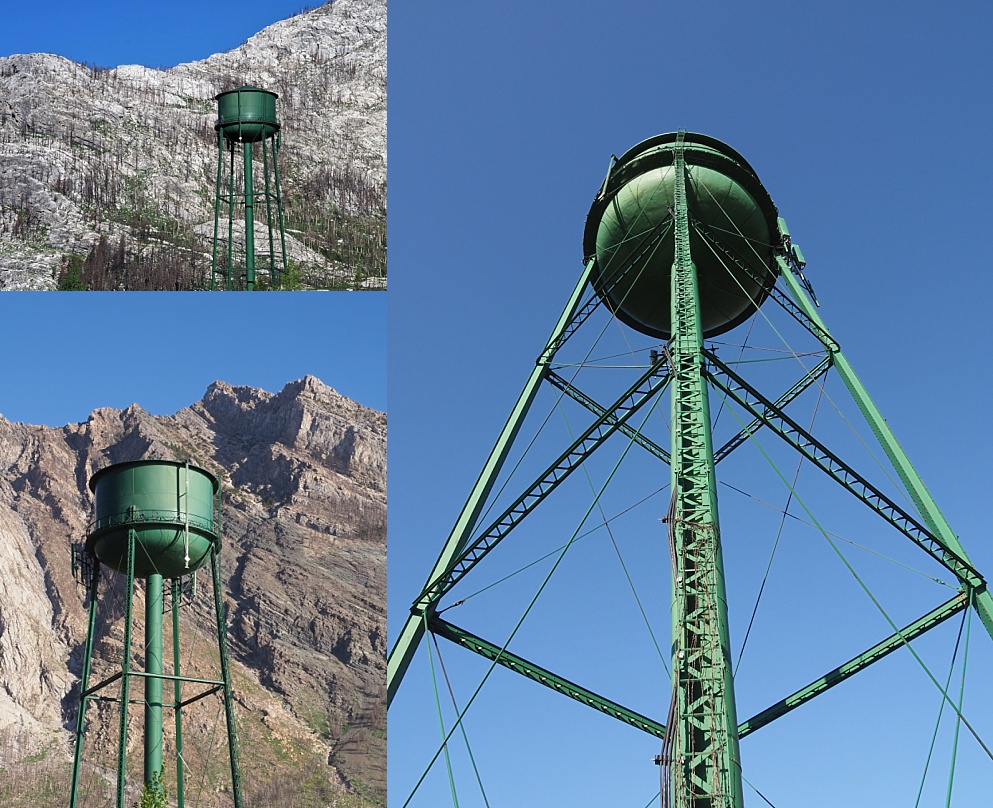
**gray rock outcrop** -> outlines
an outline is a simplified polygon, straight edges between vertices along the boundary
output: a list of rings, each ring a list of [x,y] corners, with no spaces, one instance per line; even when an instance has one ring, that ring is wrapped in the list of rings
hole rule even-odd
[[[241,744],[247,804],[385,806],[385,415],[346,399],[314,377],[289,383],[278,394],[215,382],[199,402],[170,416],[151,416],[135,404],[125,410],[97,409],[85,423],[52,428],[0,421],[0,682],[0,805],[36,806],[39,793],[65,794],[86,627],[82,593],[73,578],[69,547],[83,537],[90,514],[89,475],[110,463],[152,457],[193,461],[219,475],[223,491],[223,572]],[[91,791],[107,784],[116,741],[116,709],[101,709],[89,712],[85,771]],[[95,670],[109,674],[120,667],[123,630],[120,577],[106,571],[101,585],[110,610],[98,625]],[[210,671],[210,596],[202,592],[192,608],[196,625],[190,670]],[[216,731],[215,708],[202,714],[191,709],[184,731],[191,749]],[[140,710],[135,710],[130,755],[140,760]],[[202,805],[228,805],[220,795],[203,797]]]
[[[216,163],[216,94],[249,82],[279,93],[278,112],[284,130],[279,159],[287,221],[288,257],[298,267],[300,284],[306,288],[385,286],[386,85],[386,0],[336,0],[270,26],[232,51],[162,70],[131,64],[110,69],[87,67],[50,53],[0,57],[0,289],[54,289],[71,265],[79,269],[89,257],[87,281],[91,288],[202,289],[209,280]],[[120,256],[105,254],[120,244]],[[104,236],[105,250],[93,255]]]

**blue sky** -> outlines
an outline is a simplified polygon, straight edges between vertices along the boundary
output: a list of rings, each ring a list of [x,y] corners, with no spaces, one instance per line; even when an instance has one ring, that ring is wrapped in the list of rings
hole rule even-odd
[[[385,349],[386,299],[379,295],[180,295],[138,294],[35,294],[4,296],[0,301],[0,331],[7,349],[3,363],[5,382],[0,411],[7,419],[56,426],[83,420],[97,406],[125,407],[134,402],[156,414],[169,414],[199,399],[214,379],[277,391],[287,382],[310,373],[366,406],[386,409]],[[57,2],[45,4],[17,3],[5,9],[0,34],[0,54],[52,52],[83,62],[109,66],[134,63],[166,67],[233,48],[264,27],[306,7],[304,2],[238,2],[142,4],[103,1],[87,4]],[[100,344],[109,355],[96,355]]]
[[[0,295],[0,341],[5,345],[0,413],[9,420],[53,426],[82,422],[96,406],[123,408],[134,402],[153,414],[170,414],[200,399],[210,383],[216,380],[278,392],[287,382],[310,374],[365,406],[386,410],[386,298],[380,294],[336,293],[238,294],[203,293],[25,293]]]
[[[263,28],[308,6],[317,7],[321,2],[304,3],[299,0],[219,0],[208,3],[183,0],[167,3],[136,3],[123,0],[99,0],[89,3],[56,0],[46,3],[8,3],[4,10],[4,23],[0,30],[0,55],[41,52],[58,54],[78,62],[110,67],[126,64],[141,64],[151,67],[169,67],[184,62],[203,59],[213,54],[233,49]]]
[[[682,128],[715,136],[742,153],[760,175],[805,254],[825,318],[980,569],[993,570],[985,518],[991,437],[987,364],[990,283],[984,238],[993,209],[988,193],[993,168],[980,156],[993,130],[986,80],[992,66],[986,40],[993,14],[985,4],[867,4],[571,2],[481,4],[428,0],[390,10],[390,630],[395,637],[581,269],[583,222],[611,158],[649,136]],[[914,804],[938,708],[935,689],[905,652],[742,742],[747,777],[775,805]],[[466,726],[490,805],[647,806],[658,787],[657,742],[498,670],[469,713]],[[822,538],[799,534],[777,555],[769,595],[741,670],[741,713],[760,708],[886,635],[886,625]],[[612,555],[592,541],[568,578],[544,595],[549,611],[510,647],[608,694],[623,694],[661,719],[669,685],[648,651]],[[390,712],[390,803],[401,807],[440,740],[427,653],[422,649]],[[734,642],[739,644],[778,523],[759,520],[721,491]],[[944,599],[943,589],[851,550],[853,561],[890,612],[907,623]],[[645,540],[661,513],[656,508],[622,540],[644,582],[651,617],[667,645],[668,571]],[[540,580],[526,575],[521,585],[479,596],[464,625],[491,639],[504,639]],[[846,537],[877,545],[925,572],[935,572],[915,550],[877,533],[875,521],[843,515],[836,495],[818,492],[811,472],[811,507]],[[993,731],[983,680],[993,645],[974,620],[965,706],[989,746]],[[951,804],[967,804],[986,788],[993,763],[963,734]],[[508,572],[572,530],[576,521],[536,515],[531,546],[508,548],[495,569]],[[442,657],[463,705],[487,668],[445,642]],[[922,805],[945,804],[950,748],[947,713]],[[944,678],[958,625],[948,624],[920,645],[929,665]],[[410,807],[453,804],[443,763],[432,769]],[[466,756],[452,747],[460,805],[484,805]],[[861,463],[872,463],[839,425],[829,434]],[[766,805],[748,786],[746,805]]]

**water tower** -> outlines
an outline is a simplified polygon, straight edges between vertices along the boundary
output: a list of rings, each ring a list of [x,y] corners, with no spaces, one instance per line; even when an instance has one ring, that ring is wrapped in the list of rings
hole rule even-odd
[[[233,703],[226,644],[227,631],[220,576],[219,482],[213,474],[189,463],[154,459],[115,464],[95,472],[88,483],[94,495],[95,516],[79,554],[88,592],[88,630],[84,653],[75,739],[70,808],[77,805],[87,706],[94,701],[110,701],[120,704],[116,780],[116,807],[125,808],[128,707],[135,702],[132,687],[141,684],[144,710],[144,784],[150,784],[163,767],[163,708],[172,709],[175,718],[175,797],[180,808],[184,805],[183,709],[205,697],[219,692],[224,707],[234,806],[241,804]],[[198,569],[208,564],[211,570],[220,678],[207,679],[185,675],[181,670],[180,613],[188,598],[183,597]],[[98,610],[102,607],[98,589],[101,565],[124,576],[124,640],[120,671],[96,684],[90,682]],[[132,657],[132,615],[137,579],[145,580],[144,668],[137,668]],[[169,581],[169,608],[172,620],[173,656],[171,671],[163,666],[164,581]],[[163,685],[171,682],[172,698],[165,697]],[[117,685],[117,696],[105,694],[110,685]]]
[[[281,142],[281,127],[276,114],[276,94],[257,87],[247,85],[218,94],[218,118],[215,127],[218,149],[211,288],[255,290],[258,271],[266,274],[269,288],[280,289],[287,265],[284,225],[277,158]],[[256,244],[256,209],[264,205],[266,237],[259,250]],[[260,180],[254,164],[254,144],[260,144],[262,176]],[[243,220],[243,235],[236,234],[234,224],[236,213],[240,213]],[[226,216],[226,228],[222,226],[222,207]],[[242,159],[236,162],[236,150]],[[274,232],[278,234],[278,249]]]
[[[735,151],[715,138],[681,131],[649,138],[613,160],[587,217],[583,240],[585,269],[525,385],[388,657],[388,700],[393,701],[425,633],[444,638],[489,660],[488,672],[499,665],[655,737],[660,741],[661,805],[673,808],[740,808],[745,804],[739,741],[904,646],[971,605],[993,637],[993,602],[986,586],[820,316],[804,272],[804,258],[753,168]],[[859,509],[929,555],[952,581],[953,597],[907,625],[891,623],[893,634],[742,722],[736,704],[721,531],[717,506],[718,464],[760,435],[819,471],[825,485]],[[496,550],[571,483],[569,478],[615,437],[652,463],[670,466],[667,503],[654,514],[671,568],[671,681],[657,685],[671,694],[668,713],[652,716],[632,709],[514,651],[511,643],[522,622],[507,637],[482,637],[453,622],[453,609],[534,565],[504,564],[488,580],[448,593],[483,569]],[[893,470],[893,483],[913,506],[906,505],[835,452],[794,417],[790,405],[818,387],[829,371],[837,374]],[[749,379],[746,365],[724,361],[713,341],[773,307],[822,355],[787,388],[769,392]],[[652,349],[630,349],[624,383],[605,393],[606,362],[597,367],[585,342],[576,359],[560,357],[587,334],[595,316],[618,321]],[[540,390],[552,392],[556,407],[565,400],[588,417],[582,427],[571,424],[567,439],[527,466],[528,453],[541,443],[522,432]],[[408,805],[434,762],[443,759],[481,685],[458,705],[456,722],[442,727],[443,741],[407,800]],[[715,446],[711,395],[742,416],[727,439]],[[671,391],[668,416],[663,415],[668,447],[642,425],[667,388]],[[599,373],[595,396],[577,380],[586,369]],[[607,598],[594,585],[576,598],[600,603]],[[611,467],[586,514],[593,510],[616,471]],[[528,468],[523,484],[512,482],[518,468]]]

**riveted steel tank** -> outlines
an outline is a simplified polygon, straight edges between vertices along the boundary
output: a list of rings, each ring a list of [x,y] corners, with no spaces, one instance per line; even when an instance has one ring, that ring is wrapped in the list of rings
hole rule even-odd
[[[218,118],[214,131],[220,130],[228,141],[240,143],[249,143],[261,141],[273,136],[280,128],[276,113],[276,104],[277,94],[254,86],[247,85],[218,94],[215,98],[218,103]]]
[[[593,286],[621,321],[644,333],[667,340],[671,335],[671,271],[674,259],[673,213],[675,180],[673,161],[676,132],[650,138],[630,149],[614,163],[588,214],[584,235],[584,256],[596,258],[592,275]],[[764,301],[777,276],[772,243],[777,232],[777,209],[752,168],[736,151],[712,137],[684,132],[684,158],[687,169],[686,192],[690,224],[690,250],[697,272],[703,333],[707,338],[726,332],[748,319]]]
[[[126,572],[129,530],[136,534],[134,569],[136,577],[144,578],[157,572],[166,578],[177,578],[194,571],[207,561],[212,544],[220,541],[215,519],[214,505],[219,486],[217,478],[206,470],[186,463],[163,460],[141,460],[112,465],[95,473],[88,482],[95,499],[95,519],[88,530],[87,546],[102,563],[121,572]]]

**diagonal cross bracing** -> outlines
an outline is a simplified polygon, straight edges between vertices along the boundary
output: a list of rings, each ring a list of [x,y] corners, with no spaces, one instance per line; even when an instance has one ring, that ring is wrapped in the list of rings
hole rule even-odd
[[[606,413],[606,409],[567,380],[550,369],[546,374],[546,380],[599,417]],[[670,453],[645,436],[638,430],[624,424],[620,426],[620,432],[637,444],[668,464],[671,457]]]
[[[770,286],[768,295],[791,316],[830,350],[838,350],[838,345],[834,341],[830,334],[804,312],[791,298],[775,286]],[[715,231],[699,220],[693,219],[692,223],[693,227],[711,247],[756,282],[761,283],[761,279],[756,275],[755,270],[742,260],[716,235]]]
[[[841,460],[799,425],[740,377],[711,352],[704,352],[716,372],[707,374],[713,383],[811,461],[898,529],[965,583],[976,588],[984,583],[982,576],[968,563],[892,500]]]
[[[669,382],[661,357],[609,408],[553,462],[531,486],[474,540],[469,542],[448,570],[425,587],[412,609],[424,609],[434,603],[448,591],[589,456],[634,414],[655,397]]]
[[[626,278],[643,259],[659,246],[671,228],[671,223],[663,228],[664,221],[647,233],[623,269],[604,283],[599,291],[595,291],[564,328],[546,348],[538,362],[547,362],[594,312],[606,300],[610,290]],[[588,261],[593,261],[592,256]]]
[[[825,357],[811,370],[776,401],[774,405],[777,411],[782,409],[807,389],[831,367],[834,362],[830,354]],[[718,463],[749,438],[764,423],[763,419],[756,417],[751,423],[746,426],[734,437],[725,443],[720,449],[715,452],[714,461]]]

